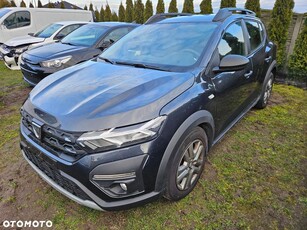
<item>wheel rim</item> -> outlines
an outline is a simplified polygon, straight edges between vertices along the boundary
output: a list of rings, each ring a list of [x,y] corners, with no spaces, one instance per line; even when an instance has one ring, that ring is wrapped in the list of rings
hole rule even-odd
[[[273,83],[273,79],[271,78],[270,78],[266,86],[265,92],[264,95],[264,103],[267,104],[269,98],[270,98],[272,90]]]
[[[201,171],[203,165],[204,157],[204,146],[202,141],[200,140],[196,140],[192,142],[191,142],[184,152],[179,163],[177,170],[176,184],[178,189],[182,191],[182,190],[186,190],[192,187],[194,183],[197,179]]]

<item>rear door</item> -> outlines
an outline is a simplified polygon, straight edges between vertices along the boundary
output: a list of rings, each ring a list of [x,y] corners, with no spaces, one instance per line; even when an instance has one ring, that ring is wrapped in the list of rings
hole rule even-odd
[[[248,43],[248,57],[252,64],[253,68],[253,72],[250,78],[252,86],[248,101],[246,102],[248,106],[248,104],[254,102],[260,94],[261,90],[262,83],[268,68],[267,61],[266,63],[265,40],[264,33],[262,25],[255,20],[249,19],[248,20],[244,20],[247,33],[246,32]]]

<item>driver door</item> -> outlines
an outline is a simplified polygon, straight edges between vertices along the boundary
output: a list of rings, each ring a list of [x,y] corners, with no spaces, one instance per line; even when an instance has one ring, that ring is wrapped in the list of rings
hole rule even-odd
[[[215,90],[215,98],[216,112],[215,116],[216,134],[219,135],[229,127],[229,125],[245,111],[246,103],[252,88],[251,79],[253,71],[251,61],[243,69],[214,73],[213,72],[212,80]],[[226,56],[232,54],[246,56],[247,54],[247,46],[241,21],[237,21],[228,26],[228,27],[225,31],[217,47],[214,64],[212,67],[219,66],[221,59]]]

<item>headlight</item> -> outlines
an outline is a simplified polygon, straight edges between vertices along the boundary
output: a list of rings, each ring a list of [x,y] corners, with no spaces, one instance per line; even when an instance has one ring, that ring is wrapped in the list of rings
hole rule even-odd
[[[44,61],[40,63],[42,67],[53,68],[58,68],[62,66],[62,65],[66,63],[70,60],[72,56],[68,56],[60,58]]]
[[[24,47],[15,49],[15,53],[18,54],[20,54],[28,50],[28,46]]]
[[[82,147],[86,146],[93,150],[104,150],[117,148],[126,146],[147,141],[155,138],[158,134],[159,130],[167,116],[161,116],[147,122],[136,125],[126,127],[122,128],[114,128],[107,130],[101,131],[97,131],[85,133],[80,136],[77,141]]]

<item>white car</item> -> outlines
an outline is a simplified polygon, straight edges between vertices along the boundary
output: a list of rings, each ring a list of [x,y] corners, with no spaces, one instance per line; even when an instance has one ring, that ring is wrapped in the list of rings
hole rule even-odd
[[[73,31],[77,29],[81,26],[87,24],[87,22],[75,21],[67,21],[63,22],[52,23],[40,31],[34,34],[30,33],[29,35],[17,37],[9,40],[0,46],[0,56],[4,61],[5,65],[9,68],[13,70],[18,70],[20,69],[19,65],[21,56],[22,53],[30,49],[47,44],[55,42],[60,40]]]

